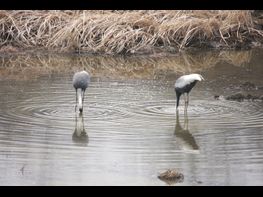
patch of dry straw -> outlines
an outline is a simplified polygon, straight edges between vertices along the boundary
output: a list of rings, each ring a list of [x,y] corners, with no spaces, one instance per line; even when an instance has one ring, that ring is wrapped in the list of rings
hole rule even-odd
[[[248,10],[236,11],[219,10],[215,11],[194,11],[162,10],[110,11],[112,10],[102,11],[98,10],[94,11],[87,10],[83,11],[62,11],[52,10],[32,11],[28,10],[12,11],[6,11],[2,10],[0,13],[0,47],[9,44],[16,46],[28,48],[33,47],[42,47],[47,49],[63,51],[72,51],[113,54],[120,54],[144,52],[153,52],[153,49],[160,48],[172,47],[176,50],[192,46],[210,45],[214,42],[227,47],[239,45],[251,41],[262,40],[263,34],[263,30],[257,29],[253,21],[252,12]]]

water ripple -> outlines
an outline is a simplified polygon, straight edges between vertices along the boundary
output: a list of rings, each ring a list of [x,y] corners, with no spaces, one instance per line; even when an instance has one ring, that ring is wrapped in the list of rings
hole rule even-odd
[[[83,122],[75,111],[75,93],[70,83],[63,84],[62,80],[42,89],[36,88],[37,84],[33,84],[29,89],[15,94],[16,90],[7,94],[1,93],[1,100],[2,104],[0,115],[0,141],[2,145],[0,151],[4,154],[8,154],[20,162],[27,160],[34,162],[40,161],[51,162],[55,158],[70,163],[69,169],[73,169],[77,162],[82,165],[87,165],[93,170],[99,170],[95,167],[107,168],[108,163],[119,165],[125,169],[135,165],[144,168],[152,164],[164,167],[171,166],[175,163],[179,165],[191,162],[200,167],[204,164],[214,165],[213,160],[218,161],[217,167],[224,167],[220,160],[236,164],[246,158],[255,163],[262,160],[261,147],[263,137],[259,130],[263,129],[263,102],[236,102],[212,99],[193,93],[187,112],[188,123],[184,116],[183,99],[179,108],[180,120],[176,119],[174,92],[170,91],[170,87],[161,87],[155,84],[142,84],[138,90],[138,83],[118,83],[94,82],[85,94]],[[88,136],[76,135],[76,129],[84,129]],[[64,87],[65,91],[57,90]],[[232,154],[228,159],[227,154]],[[5,160],[0,158],[0,163]],[[161,90],[164,95],[160,94]]]

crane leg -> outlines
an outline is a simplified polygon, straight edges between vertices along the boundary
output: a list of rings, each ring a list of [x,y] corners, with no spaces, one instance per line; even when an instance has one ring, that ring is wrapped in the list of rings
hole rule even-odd
[[[186,95],[184,93],[184,100],[186,106]]]
[[[82,90],[82,102],[84,105],[84,96],[85,90]]]
[[[189,100],[189,93],[187,93],[187,96],[186,105],[188,108]]]
[[[184,93],[185,108],[184,106],[184,113],[187,113],[187,111],[189,100],[189,94],[188,92],[186,96]]]
[[[187,108],[184,112],[184,129],[187,130],[188,130],[188,119]]]
[[[76,113],[77,103],[77,89],[75,89],[76,91],[76,102],[75,107],[75,111]]]

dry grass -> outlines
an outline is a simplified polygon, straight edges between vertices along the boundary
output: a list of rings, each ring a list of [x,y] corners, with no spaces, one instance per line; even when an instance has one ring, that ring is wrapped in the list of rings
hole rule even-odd
[[[141,10],[133,11],[88,11],[58,11],[54,10],[50,11],[27,11],[0,11],[0,46],[9,45],[26,48],[31,48],[38,47],[51,50],[73,52],[87,52],[92,53],[115,54],[152,53],[157,49],[177,51],[191,46],[226,47],[230,48],[245,45],[251,42],[262,42],[263,32],[259,27],[258,20],[254,20],[252,12],[247,10],[237,11],[189,11],[159,10],[155,11],[149,10],[145,11]]]

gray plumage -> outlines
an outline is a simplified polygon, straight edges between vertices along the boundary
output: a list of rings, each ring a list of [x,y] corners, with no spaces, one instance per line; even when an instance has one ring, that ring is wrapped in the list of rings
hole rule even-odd
[[[86,90],[87,86],[88,87],[90,80],[89,74],[85,71],[80,71],[82,72],[78,72],[74,74],[73,79],[73,85],[75,89],[78,89],[79,88],[83,90]]]
[[[75,73],[73,77],[73,85],[76,91],[76,103],[75,110],[76,112],[77,102],[79,106],[79,111],[81,112],[83,111],[84,95],[86,88],[88,88],[90,82],[90,78],[89,74],[85,71],[81,71],[76,73]]]

